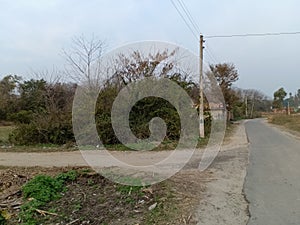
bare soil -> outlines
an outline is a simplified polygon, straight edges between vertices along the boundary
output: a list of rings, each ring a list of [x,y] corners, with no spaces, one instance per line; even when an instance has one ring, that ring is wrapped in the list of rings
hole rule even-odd
[[[20,213],[20,206],[27,200],[23,198],[21,188],[25,183],[38,174],[47,174],[53,176],[63,172],[71,170],[84,171],[92,171],[87,173],[83,173],[73,182],[67,183],[67,190],[61,199],[49,203],[46,207],[41,209],[45,211],[54,210],[57,216],[49,215],[43,216],[36,212],[36,218],[46,224],[121,224],[192,224],[196,224],[196,221],[192,213],[195,209],[201,195],[205,190],[205,184],[209,174],[186,170],[178,174],[169,180],[149,187],[145,187],[139,192],[130,191],[130,187],[126,188],[112,182],[87,168],[44,168],[38,167],[26,168],[14,167],[12,168],[2,168],[0,171],[1,182],[0,183],[0,211],[8,213],[10,218],[7,224],[19,224],[18,214]],[[157,203],[157,207],[150,212],[149,207]],[[123,187],[125,192],[121,191]]]

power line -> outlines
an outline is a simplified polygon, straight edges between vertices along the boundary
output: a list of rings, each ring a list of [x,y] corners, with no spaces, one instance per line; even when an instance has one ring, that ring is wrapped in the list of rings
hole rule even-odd
[[[183,0],[177,0],[179,3],[181,7],[187,16],[192,25],[196,31],[196,32],[200,34],[200,32],[201,34],[200,29],[198,25],[194,19],[186,5]]]
[[[199,40],[198,36],[187,21],[179,9],[176,5],[173,0],[171,0],[171,2],[181,17],[189,29],[197,40]]]
[[[176,5],[174,0],[171,0],[171,2],[177,11],[184,22],[195,37],[198,41],[200,41],[199,36],[196,34],[201,34],[200,29],[197,23],[194,19],[190,11],[184,1],[185,0],[177,0],[177,5]],[[218,60],[217,59],[214,55],[210,48],[206,45],[205,50],[209,59],[214,63],[217,63]]]
[[[244,37],[257,37],[272,36],[289,35],[300,35],[300,31],[296,31],[298,32],[286,32],[268,33],[251,33],[241,34],[223,35],[217,35],[205,36],[206,39],[219,38],[227,38]]]

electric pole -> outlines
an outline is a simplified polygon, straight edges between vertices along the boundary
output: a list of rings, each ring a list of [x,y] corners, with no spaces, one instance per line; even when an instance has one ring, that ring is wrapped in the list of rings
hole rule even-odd
[[[200,65],[199,67],[200,71],[199,88],[199,125],[200,138],[204,138],[205,137],[204,128],[204,106],[203,89],[203,58],[204,40],[203,35],[200,35]]]
[[[248,120],[248,97],[246,92],[245,97],[245,115]]]

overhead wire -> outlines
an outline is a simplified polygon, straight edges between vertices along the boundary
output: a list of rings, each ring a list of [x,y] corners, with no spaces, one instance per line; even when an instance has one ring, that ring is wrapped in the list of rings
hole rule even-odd
[[[199,27],[197,23],[191,13],[184,1],[185,0],[177,0],[178,3],[177,6],[173,0],[171,0],[171,2],[182,19],[197,40],[197,41],[201,41],[199,40],[201,32]],[[217,59],[212,52],[208,45],[206,45],[205,49],[204,49],[207,54],[207,55],[211,62],[217,63],[218,60]]]
[[[186,5],[183,0],[178,0],[179,3],[187,16],[192,25],[198,34],[201,34],[200,29],[198,25],[194,19]]]
[[[300,31],[295,31],[297,32],[285,32],[263,33],[250,33],[240,34],[222,35],[215,35],[205,36],[206,39],[219,38],[227,38],[244,37],[257,37],[272,36],[289,35],[300,35]]]
[[[172,0],[170,0],[176,10],[183,20],[184,22],[192,33],[197,40],[199,40],[198,36],[187,21],[179,9],[176,5],[174,1]]]

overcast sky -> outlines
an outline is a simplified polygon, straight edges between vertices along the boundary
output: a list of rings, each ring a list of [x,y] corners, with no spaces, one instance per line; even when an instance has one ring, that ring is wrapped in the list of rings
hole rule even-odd
[[[61,54],[62,48],[67,48],[71,41],[72,37],[83,34],[89,36],[94,35],[106,41],[110,50],[119,46],[136,41],[149,40],[157,40],[170,42],[178,44],[198,54],[198,42],[186,25],[172,4],[170,0],[13,0],[0,0],[0,78],[9,74],[16,74],[28,78],[32,77],[32,70],[38,71],[55,66],[60,67],[64,64]],[[300,73],[299,69],[300,57],[300,35],[284,36],[219,39],[207,39],[206,44],[213,55],[214,60],[205,53],[205,59],[206,63],[230,62],[234,63],[239,71],[240,79],[236,85],[242,88],[254,88],[262,91],[270,96],[280,87],[284,87],[287,92],[294,92],[300,88]],[[183,0],[200,28],[204,35],[277,32],[289,32],[300,31],[299,0],[206,0]]]

